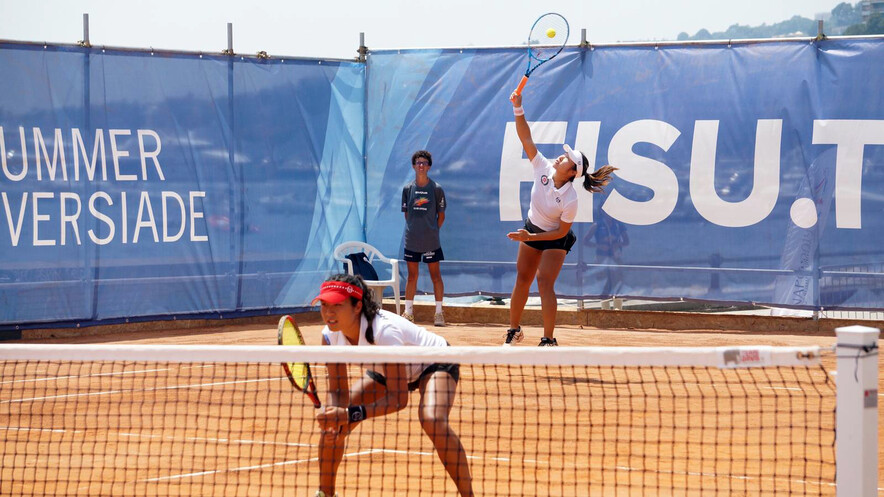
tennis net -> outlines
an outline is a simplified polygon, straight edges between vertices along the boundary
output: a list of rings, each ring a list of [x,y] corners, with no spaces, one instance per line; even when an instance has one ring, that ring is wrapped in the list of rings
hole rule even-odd
[[[459,363],[459,381],[447,420],[463,447],[469,478],[458,482],[478,495],[836,495],[836,391],[833,377],[834,355],[815,347],[633,348],[350,347],[47,345],[0,345],[0,495],[138,495],[313,496],[320,485],[320,433],[313,404],[292,386],[279,363],[309,361],[324,404],[329,383],[327,364],[344,364],[350,387],[391,363]],[[458,444],[442,443],[438,452],[428,432],[437,434],[446,392],[426,381],[408,395],[408,406],[394,413],[361,422],[347,438],[336,479],[336,491],[341,497],[387,495],[458,495],[455,475],[464,475],[459,466],[441,463]]]

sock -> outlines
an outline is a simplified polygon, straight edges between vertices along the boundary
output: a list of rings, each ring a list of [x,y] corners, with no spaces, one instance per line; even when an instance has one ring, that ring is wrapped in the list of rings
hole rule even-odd
[[[436,311],[435,311],[437,314],[442,312],[442,308],[443,302],[441,301],[437,301],[435,302],[436,306]]]
[[[413,305],[414,301],[412,300],[406,300],[405,303],[405,312],[413,314]]]

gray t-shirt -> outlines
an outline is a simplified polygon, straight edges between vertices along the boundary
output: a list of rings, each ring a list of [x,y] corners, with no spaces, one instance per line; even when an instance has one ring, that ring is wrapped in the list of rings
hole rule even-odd
[[[446,204],[444,192],[439,184],[430,179],[427,185],[420,187],[413,181],[404,187],[402,194],[402,212],[408,213],[405,232],[405,249],[410,251],[423,253],[441,248],[438,223],[438,214],[445,212]]]

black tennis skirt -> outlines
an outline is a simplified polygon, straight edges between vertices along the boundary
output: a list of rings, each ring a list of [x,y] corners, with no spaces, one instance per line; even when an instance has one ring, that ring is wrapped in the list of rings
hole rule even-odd
[[[559,249],[569,252],[575,243],[576,241],[576,236],[573,232],[573,230],[569,230],[569,232],[564,236],[558,239],[553,240],[531,241],[524,242],[529,246],[538,250]],[[542,233],[546,231],[541,229],[526,219],[525,224],[525,229],[531,233]]]
[[[447,372],[454,380],[455,382],[459,382],[459,364],[443,363],[434,363],[427,366],[416,380],[408,384],[408,391],[416,391],[424,377],[439,371]],[[380,384],[386,386],[386,378],[378,372],[373,370],[367,370],[365,375]]]

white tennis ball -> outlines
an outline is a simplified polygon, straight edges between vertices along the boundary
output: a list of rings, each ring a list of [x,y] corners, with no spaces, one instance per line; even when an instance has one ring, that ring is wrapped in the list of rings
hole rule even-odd
[[[556,35],[556,30],[552,28],[551,28],[546,31],[546,36],[549,38],[554,38]]]

